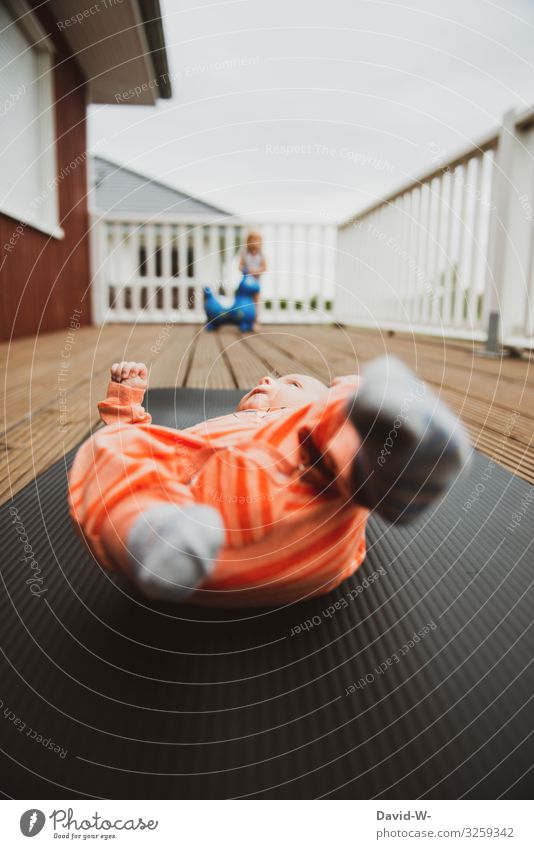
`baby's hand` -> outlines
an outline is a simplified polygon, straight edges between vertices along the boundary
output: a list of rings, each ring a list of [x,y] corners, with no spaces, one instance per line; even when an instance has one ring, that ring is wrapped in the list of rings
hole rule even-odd
[[[148,374],[146,365],[143,363],[130,362],[124,361],[119,363],[114,363],[111,367],[111,380],[133,388],[146,389],[148,384]]]

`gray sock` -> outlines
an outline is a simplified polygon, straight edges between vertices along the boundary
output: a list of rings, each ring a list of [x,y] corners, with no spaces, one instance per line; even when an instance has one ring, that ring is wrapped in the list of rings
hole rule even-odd
[[[442,496],[469,461],[472,451],[470,441],[463,426],[457,418],[415,374],[396,358],[384,356],[368,364],[365,369],[362,387],[349,405],[348,415],[362,438],[362,445],[354,460],[353,475],[356,502],[375,510],[389,521],[408,522],[415,518],[433,502]]]
[[[163,504],[152,508],[140,515],[130,530],[127,540],[132,579],[143,595],[156,600],[180,602],[191,595],[199,584],[212,572],[217,555],[224,542],[225,532],[221,516],[217,510],[209,506],[193,504],[181,508],[172,504]]]

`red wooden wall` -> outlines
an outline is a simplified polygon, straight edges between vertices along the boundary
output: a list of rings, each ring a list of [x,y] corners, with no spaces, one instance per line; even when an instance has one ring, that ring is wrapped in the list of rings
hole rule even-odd
[[[0,338],[8,339],[67,327],[75,310],[81,310],[81,315],[75,314],[81,323],[90,323],[89,260],[87,198],[86,109],[84,81],[73,57],[69,55],[52,21],[48,20],[44,11],[35,10],[56,46],[54,78],[56,103],[55,116],[57,143],[57,176],[61,175],[63,167],[68,173],[59,181],[58,190],[60,223],[66,235],[61,241],[25,225],[11,252],[4,249],[20,222],[0,213]],[[77,156],[79,164],[71,167]]]

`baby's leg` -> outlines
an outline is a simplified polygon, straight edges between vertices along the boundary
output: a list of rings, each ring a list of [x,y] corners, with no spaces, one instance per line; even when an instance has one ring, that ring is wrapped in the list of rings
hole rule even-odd
[[[444,494],[471,457],[471,445],[465,429],[458,419],[423,382],[398,359],[384,357],[370,363],[366,370],[362,389],[350,406],[349,417],[362,439],[362,445],[356,456],[352,471],[356,500],[377,511],[389,521],[408,522],[415,518],[425,509]]]
[[[225,532],[219,512],[208,505],[192,504],[182,507],[172,503],[156,503],[139,514],[131,526],[126,538],[127,555],[131,577],[143,593],[151,598],[175,602],[184,600],[194,592],[199,584],[206,580],[213,570],[217,556],[224,542]]]
[[[195,504],[188,482],[199,445],[187,445],[187,436],[183,436],[184,449],[177,453],[177,443],[181,434],[152,428],[114,425],[100,430],[82,446],[75,459],[69,479],[70,499],[73,518],[102,566],[125,573],[147,597],[178,602],[187,597],[210,573],[224,540],[224,530],[219,512],[208,505]]]
[[[344,401],[334,400],[321,409],[314,409],[299,432],[301,447],[320,486],[329,481],[355,502],[376,511],[390,522],[406,522],[415,518],[430,504],[443,495],[469,459],[471,448],[466,432],[457,418],[407,367],[394,357],[384,357],[370,363],[365,369],[361,386],[355,394]]]

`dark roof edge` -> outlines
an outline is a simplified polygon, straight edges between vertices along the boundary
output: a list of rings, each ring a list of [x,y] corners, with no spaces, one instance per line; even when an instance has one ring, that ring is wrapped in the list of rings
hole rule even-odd
[[[192,195],[188,192],[163,182],[139,171],[136,171],[115,161],[109,159],[99,154],[89,152],[92,159],[103,161],[117,169],[122,170],[146,180],[155,185],[160,186],[167,190],[173,191],[179,194],[184,195],[208,207],[215,212],[223,215],[234,216],[234,213],[216,206],[204,199],[195,195]]]
[[[158,85],[158,96],[167,99],[172,97],[172,90],[162,21],[159,0],[138,0],[138,5],[143,21],[143,25]]]

